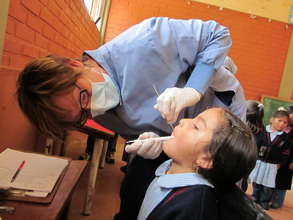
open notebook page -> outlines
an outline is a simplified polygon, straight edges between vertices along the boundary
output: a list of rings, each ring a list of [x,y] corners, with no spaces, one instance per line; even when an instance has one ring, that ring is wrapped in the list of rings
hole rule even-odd
[[[28,153],[15,150],[8,148],[1,153],[0,154],[0,186],[7,186],[19,189],[31,190],[45,192],[51,192],[54,186],[65,167],[68,165],[68,160],[49,156],[32,153]],[[11,180],[17,169],[23,160],[25,160],[25,164],[15,179],[11,184]]]

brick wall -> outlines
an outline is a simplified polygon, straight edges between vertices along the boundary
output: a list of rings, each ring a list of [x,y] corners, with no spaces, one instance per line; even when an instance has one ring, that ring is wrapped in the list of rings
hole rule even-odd
[[[8,146],[21,149],[32,149],[36,135],[34,130],[19,110],[14,96],[15,90],[15,83],[20,69],[31,59],[51,53],[56,53],[71,57],[78,57],[82,50],[96,48],[99,34],[86,12],[81,0],[10,0],[10,5],[2,61],[0,68],[0,150]],[[112,0],[106,35],[106,41],[108,41],[132,25],[152,16],[165,16],[177,18],[189,18],[214,19],[230,28],[233,40],[233,46],[230,53],[239,67],[238,77],[244,87],[247,98],[252,99],[259,99],[262,94],[276,96],[278,92],[288,48],[290,38],[292,31],[292,26],[286,29],[284,23],[273,21],[269,23],[267,19],[261,18],[251,19],[248,14],[227,10],[220,11],[218,8],[199,3],[179,0],[146,0],[142,1],[134,0]]]
[[[283,72],[293,26],[286,27],[285,23],[273,21],[269,22],[268,19],[258,17],[253,19],[247,14],[225,9],[220,11],[218,7],[210,6],[205,4],[181,0],[146,0],[142,1],[134,0],[112,0],[108,22],[106,36],[106,41],[108,41],[132,25],[141,21],[146,18],[157,16],[162,16],[185,19],[192,18],[197,18],[205,20],[215,20],[228,27],[232,33],[233,45],[229,53],[238,65],[239,71],[237,75],[245,90],[246,97],[249,99],[260,99],[262,95],[277,96]]]
[[[99,40],[99,33],[87,13],[82,0],[10,0],[9,10],[2,61],[0,65],[0,80],[1,84],[0,91],[0,151],[6,147],[10,146],[19,149],[32,149],[36,138],[35,130],[28,122],[22,114],[19,109],[14,96],[15,90],[15,84],[19,71],[26,63],[34,58],[51,54],[58,54],[71,57],[78,57],[83,50],[97,48]]]

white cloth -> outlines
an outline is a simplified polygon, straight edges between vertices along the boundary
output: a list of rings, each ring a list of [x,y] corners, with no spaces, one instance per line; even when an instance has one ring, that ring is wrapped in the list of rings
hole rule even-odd
[[[230,71],[231,73],[236,74],[238,69],[236,65],[232,59],[228,56],[227,55],[224,61],[224,67]]]
[[[273,164],[264,162],[260,160],[257,160],[255,168],[252,171],[249,178],[250,178],[251,181],[256,183],[268,187],[275,188],[275,181],[278,169],[277,164]]]
[[[247,109],[245,100],[244,92],[237,78],[228,70],[225,67],[221,66],[216,73],[212,79],[209,86],[214,91],[222,92],[225,91],[233,91],[235,94],[233,98],[232,97],[232,102],[230,106],[229,105],[229,110],[236,114],[241,120],[245,121],[246,119],[246,113]],[[205,103],[210,103],[205,100]],[[227,107],[228,106],[222,105],[223,107]],[[222,101],[217,102],[220,104],[221,102]]]

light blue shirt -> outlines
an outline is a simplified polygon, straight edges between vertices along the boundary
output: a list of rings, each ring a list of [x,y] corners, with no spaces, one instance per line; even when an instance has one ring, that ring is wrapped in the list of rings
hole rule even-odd
[[[121,100],[121,104],[113,109],[108,111],[103,115],[95,117],[94,120],[106,127],[118,133],[126,139],[130,139],[146,131],[152,131],[160,135],[168,135],[171,131],[165,120],[161,117],[160,112],[152,108],[156,103],[157,96],[153,88],[154,85],[160,94],[167,88],[176,87],[192,87],[203,94],[202,100],[196,105],[182,111],[178,118],[178,122],[181,118],[190,118],[194,117],[208,107],[215,106],[226,106],[214,97],[214,89],[209,86],[216,72],[223,63],[224,59],[231,44],[230,35],[228,30],[214,21],[188,20],[178,20],[166,18],[151,18],[133,26],[109,42],[94,51],[84,51],[100,64],[110,76],[120,92]],[[240,111],[243,113],[241,109],[236,108],[235,112]]]
[[[183,187],[197,185],[206,185],[211,187],[215,187],[200,175],[195,173],[188,173],[170,174],[166,174],[170,167],[173,160],[167,160],[158,167],[155,174],[156,176],[149,186],[146,193],[138,215],[138,220],[145,220],[147,217],[158,204],[174,189],[179,187]]]

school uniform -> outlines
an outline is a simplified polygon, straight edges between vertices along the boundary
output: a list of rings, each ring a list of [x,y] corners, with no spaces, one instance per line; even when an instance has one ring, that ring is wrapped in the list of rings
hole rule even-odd
[[[147,190],[138,215],[137,220],[166,219],[195,219],[199,220],[204,219],[217,219],[217,204],[213,185],[210,183],[200,175],[193,172],[191,173],[165,174],[170,168],[172,160],[166,161],[158,167],[155,173],[155,177],[150,184]]]
[[[292,128],[288,135],[288,140],[286,143],[288,150],[290,151],[289,156],[286,162],[283,164],[281,166],[277,173],[276,180],[276,189],[286,190],[290,190],[291,189],[292,181],[292,176],[293,170],[289,169],[289,168],[290,163],[293,163],[293,130]]]
[[[186,188],[180,189],[172,193],[161,202],[150,214],[147,218],[147,220],[208,220],[215,220],[219,219],[218,214],[218,209],[215,194],[213,189],[207,186],[203,185],[197,185],[193,186],[190,186]]]
[[[288,160],[283,164],[281,166],[278,170],[276,177],[276,185],[273,194],[271,202],[272,202],[272,207],[276,208],[280,208],[283,205],[286,193],[287,190],[291,190],[292,180],[293,174],[293,170],[289,168],[290,163],[293,163],[293,129],[290,129],[292,130],[288,132],[289,137],[287,142],[288,148],[290,152]]]
[[[157,168],[148,188],[144,189],[140,184],[136,188],[141,190],[141,195],[145,195],[143,201],[141,200],[139,212],[136,216],[134,215],[116,219],[139,220],[219,220],[217,219],[233,220],[238,218],[243,219],[271,219],[249,200],[242,191],[235,186],[231,186],[231,189],[225,192],[217,192],[212,184],[200,175],[192,172],[188,173],[166,174],[172,162],[172,160],[166,161]],[[235,204],[235,199],[240,203],[241,204]],[[136,210],[130,210],[129,214],[132,211],[136,214]]]
[[[276,177],[278,169],[278,165],[283,164],[287,160],[289,151],[288,150],[286,143],[288,135],[282,131],[272,131],[272,130],[269,124],[264,132],[263,138],[258,150],[258,159],[255,167],[251,173],[250,178],[253,183],[253,188],[255,199],[262,204],[264,204],[268,209],[268,203],[271,199],[273,191],[276,185]]]

